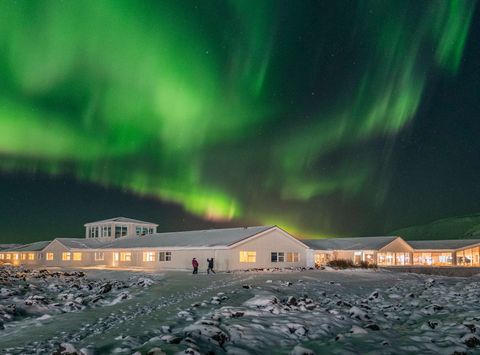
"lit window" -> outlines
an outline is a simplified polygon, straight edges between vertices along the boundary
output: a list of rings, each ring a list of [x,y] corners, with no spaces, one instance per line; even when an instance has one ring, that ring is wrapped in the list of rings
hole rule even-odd
[[[151,262],[155,260],[155,253],[153,252],[143,252],[143,261],[146,262]]]
[[[171,252],[159,252],[159,261],[163,261],[161,262],[167,261],[171,261]]]
[[[131,252],[121,252],[120,255],[120,261],[131,261]]]
[[[96,262],[97,261],[103,261],[104,259],[104,253],[102,252],[95,252],[94,257]]]
[[[4,255],[5,254],[0,253],[0,259],[4,260],[3,259],[5,258]]]
[[[63,252],[62,255],[62,260],[65,261],[70,261],[71,259],[71,253],[69,252]]]
[[[256,262],[256,252],[252,251],[240,251],[240,262],[245,262],[252,263]]]
[[[73,260],[76,261],[81,261],[82,259],[82,253],[80,252],[74,252],[73,255]]]
[[[288,253],[287,254],[287,262],[298,262],[299,260],[299,253],[295,252],[290,252]]]
[[[5,259],[9,260],[10,258],[11,260],[11,254],[6,254],[5,257]]]
[[[14,254],[13,255],[13,259],[15,260],[19,260],[19,255],[20,254],[16,253]]]
[[[27,254],[26,253],[22,253],[21,255],[21,259],[24,260],[28,259],[27,258]]]
[[[51,261],[54,260],[54,254],[52,252],[48,252],[47,254],[46,252],[46,259],[47,261]]]
[[[35,254],[33,253],[28,253],[28,260],[34,260],[35,258]]]

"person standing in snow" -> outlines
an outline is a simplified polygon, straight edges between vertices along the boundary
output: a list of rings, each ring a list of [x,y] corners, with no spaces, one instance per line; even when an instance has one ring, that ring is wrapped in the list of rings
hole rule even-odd
[[[198,270],[199,264],[197,260],[195,259],[197,258],[193,258],[192,261],[193,270],[193,274],[198,274]]]
[[[210,258],[212,259],[207,259],[208,266],[207,270],[207,274],[210,274],[210,270],[213,274],[216,274],[214,270],[213,271],[214,263],[214,258]]]

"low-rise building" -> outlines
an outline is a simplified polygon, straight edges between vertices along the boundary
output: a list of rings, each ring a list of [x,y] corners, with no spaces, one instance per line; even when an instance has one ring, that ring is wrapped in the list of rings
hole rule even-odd
[[[480,266],[480,240],[406,241],[399,236],[316,239],[298,239],[277,226],[268,226],[233,228],[161,233],[156,233],[157,224],[123,217],[109,219],[85,224],[86,231],[85,238],[57,238],[51,241],[42,241],[0,251],[0,261],[17,265],[24,265],[54,267],[101,267],[124,268],[183,269],[191,268],[192,259],[196,258],[200,264],[200,268],[206,269],[207,259],[214,258],[216,270],[239,270],[261,268],[312,267],[325,264],[332,260],[349,260],[357,264],[361,262],[381,266],[409,265],[432,266]]]

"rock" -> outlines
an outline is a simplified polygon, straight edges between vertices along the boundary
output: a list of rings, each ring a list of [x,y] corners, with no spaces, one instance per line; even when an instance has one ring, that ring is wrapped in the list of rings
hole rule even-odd
[[[246,285],[241,286],[245,289],[250,289],[253,287],[250,285],[244,284]]]
[[[380,330],[379,326],[377,324],[373,323],[370,323],[364,326],[366,327],[364,328],[376,331]]]
[[[315,355],[315,352],[311,350],[306,348],[299,345],[296,345],[290,353],[290,355]]]
[[[68,343],[61,343],[58,349],[51,354],[54,355],[80,355],[80,354],[75,348],[72,344]]]
[[[357,334],[368,334],[368,332],[364,329],[358,326],[354,325],[353,325],[350,330],[350,333]]]
[[[461,340],[465,344],[470,348],[474,348],[480,345],[480,339],[476,336],[472,334],[468,334],[464,336],[463,336]]]
[[[147,351],[147,355],[166,355],[166,354],[161,348],[155,347]]]

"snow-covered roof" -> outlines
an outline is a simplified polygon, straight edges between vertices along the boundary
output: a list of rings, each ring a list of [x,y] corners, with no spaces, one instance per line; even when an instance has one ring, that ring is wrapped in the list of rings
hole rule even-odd
[[[107,243],[107,241],[103,240],[100,237],[99,239],[95,238],[58,238],[54,239],[56,240],[68,248],[81,249],[94,249],[99,248]]]
[[[413,249],[420,250],[443,250],[447,249],[451,250],[468,247],[468,246],[478,244],[480,243],[480,239],[464,239],[460,240],[432,240],[410,241],[406,242],[411,245]]]
[[[274,227],[270,226],[258,226],[256,227],[249,227],[203,230],[163,233],[159,233],[140,237],[136,236],[130,237],[123,237],[102,245],[102,248],[137,248],[160,247],[226,247],[237,243],[247,238],[251,237]]]
[[[365,237],[343,238],[314,239],[303,239],[302,242],[307,245],[311,248],[317,250],[378,250],[384,247],[399,237],[395,236],[377,236],[375,237]]]
[[[39,242],[35,242],[19,246],[17,246],[13,248],[9,248],[5,250],[1,250],[3,251],[12,252],[21,252],[36,251],[40,251],[44,249],[51,241],[37,241]]]
[[[109,219],[92,222],[87,223],[83,226],[93,225],[96,224],[117,223],[124,223],[143,224],[155,226],[158,226],[158,224],[153,223],[129,218],[125,217],[114,217],[116,218],[111,218]]]

